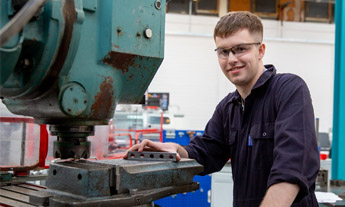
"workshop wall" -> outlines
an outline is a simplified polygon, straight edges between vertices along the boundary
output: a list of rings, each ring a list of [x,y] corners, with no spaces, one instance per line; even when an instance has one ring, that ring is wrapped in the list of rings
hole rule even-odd
[[[170,92],[170,108],[172,113],[181,113],[185,115],[184,124],[178,129],[188,129],[203,130],[207,122],[212,115],[217,103],[228,93],[235,90],[234,86],[225,78],[219,67],[217,58],[214,51],[215,46],[212,34],[214,26],[218,20],[218,17],[195,16],[167,14],[166,23],[165,58],[161,66],[149,87],[149,92]],[[265,64],[275,64],[279,73],[294,73],[302,77],[307,83],[311,92],[316,117],[320,118],[320,131],[329,132],[332,126],[333,100],[334,51],[334,24],[317,23],[283,22],[271,20],[264,20],[264,41],[266,45],[266,53],[264,59]]]

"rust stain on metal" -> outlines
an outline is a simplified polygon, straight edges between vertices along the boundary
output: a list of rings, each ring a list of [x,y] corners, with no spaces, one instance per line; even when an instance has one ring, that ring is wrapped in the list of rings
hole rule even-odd
[[[114,101],[113,99],[114,94],[113,85],[113,78],[111,77],[106,77],[100,86],[100,90],[99,91],[94,98],[95,100],[92,106],[91,107],[91,116],[94,118],[99,119],[103,119],[108,117],[110,112],[112,111],[112,105]]]
[[[120,53],[111,51],[111,52],[108,53],[106,57],[103,58],[103,62],[108,65],[112,66],[113,68],[121,70],[123,74],[127,73],[128,72],[128,68],[131,67],[135,66],[135,61],[138,56],[136,55],[124,53]]]
[[[113,47],[118,49],[120,47],[118,45],[112,44]]]
[[[133,76],[135,76],[133,74],[128,77],[130,78],[128,79],[133,80]]]

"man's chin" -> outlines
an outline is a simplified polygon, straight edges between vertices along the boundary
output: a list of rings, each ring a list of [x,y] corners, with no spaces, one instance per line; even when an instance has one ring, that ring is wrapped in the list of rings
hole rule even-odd
[[[245,81],[238,78],[228,78],[232,84],[234,84],[236,86],[241,86],[245,85]]]

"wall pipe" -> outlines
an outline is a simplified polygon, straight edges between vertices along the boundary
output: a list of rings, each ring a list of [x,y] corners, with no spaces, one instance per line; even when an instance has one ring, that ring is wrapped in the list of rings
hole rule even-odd
[[[345,35],[345,14],[341,11],[345,11],[345,5],[344,1],[340,0],[336,0],[335,9],[335,58],[334,81],[333,120],[333,128],[332,151],[332,179],[340,179],[345,180],[345,115],[345,53],[345,40],[342,35]]]

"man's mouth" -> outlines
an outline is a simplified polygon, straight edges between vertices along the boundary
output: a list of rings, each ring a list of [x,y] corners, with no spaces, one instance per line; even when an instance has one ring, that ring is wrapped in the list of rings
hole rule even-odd
[[[236,66],[238,67],[233,67],[228,70],[230,71],[237,71],[243,68],[245,66]]]

